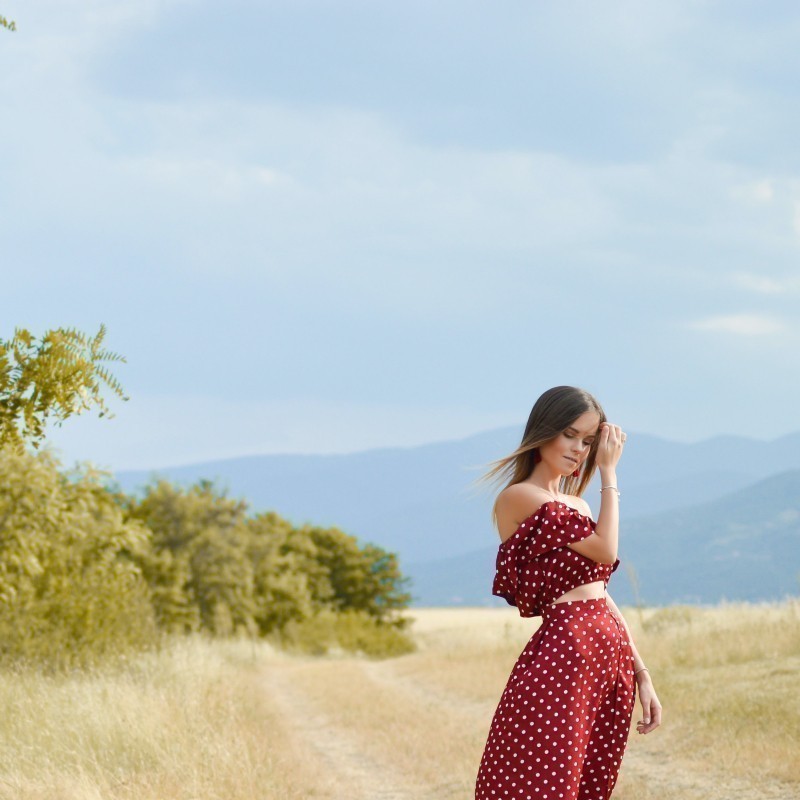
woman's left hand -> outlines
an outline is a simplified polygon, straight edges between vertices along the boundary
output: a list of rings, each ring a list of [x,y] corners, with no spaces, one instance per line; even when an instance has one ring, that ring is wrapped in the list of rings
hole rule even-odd
[[[643,712],[643,718],[637,724],[637,732],[641,734],[647,734],[656,728],[661,724],[662,708],[648,673],[643,673],[646,677],[638,683],[638,693]]]

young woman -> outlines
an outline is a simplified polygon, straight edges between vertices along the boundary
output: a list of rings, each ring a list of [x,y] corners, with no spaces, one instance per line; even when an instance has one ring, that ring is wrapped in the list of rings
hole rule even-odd
[[[642,735],[660,726],[661,708],[648,671],[633,642],[627,623],[606,590],[611,573],[617,568],[619,487],[615,470],[627,438],[618,425],[609,424],[599,403],[586,390],[560,385],[547,391],[534,404],[519,448],[496,463],[484,478],[510,478],[494,504],[493,520],[501,538],[492,592],[518,608],[521,617],[540,616],[544,619],[517,660],[494,715],[476,780],[475,800],[608,800],[614,787],[628,738],[637,688],[644,716],[636,725]],[[601,476],[601,505],[596,523],[582,494],[597,468]]]

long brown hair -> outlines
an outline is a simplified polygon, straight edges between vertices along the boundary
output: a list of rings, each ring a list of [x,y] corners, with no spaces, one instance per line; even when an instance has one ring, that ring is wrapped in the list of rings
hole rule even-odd
[[[538,448],[560,434],[585,412],[591,411],[600,414],[599,425],[607,419],[604,411],[598,401],[586,390],[571,386],[556,386],[544,392],[536,401],[530,413],[520,445],[509,455],[491,462],[489,471],[478,478],[477,482],[496,483],[508,479],[503,489],[521,482],[530,476],[535,466],[535,456]],[[588,457],[584,462],[577,478],[569,475],[562,477],[559,488],[562,493],[581,496],[591,480],[596,469],[595,459],[600,437],[596,436],[591,445]],[[492,506],[492,523],[498,528],[496,510],[497,498]]]

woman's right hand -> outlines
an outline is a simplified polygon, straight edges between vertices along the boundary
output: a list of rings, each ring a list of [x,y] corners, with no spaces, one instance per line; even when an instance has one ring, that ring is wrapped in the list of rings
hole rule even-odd
[[[600,438],[595,460],[600,469],[607,470],[615,468],[621,456],[626,436],[619,426],[604,422],[601,427]]]

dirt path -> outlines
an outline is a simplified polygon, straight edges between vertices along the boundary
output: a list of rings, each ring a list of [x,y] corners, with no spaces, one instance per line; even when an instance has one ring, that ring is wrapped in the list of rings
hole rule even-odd
[[[396,666],[391,660],[364,662],[364,673],[376,683],[385,687],[390,692],[404,694],[412,701],[424,706],[431,707],[449,715],[461,715],[471,719],[485,722],[487,729],[494,709],[488,710],[486,704],[477,702],[438,687],[423,684],[413,678],[399,674]]]
[[[272,703],[281,711],[287,725],[308,758],[316,758],[322,763],[327,780],[318,797],[339,800],[416,800],[421,797],[419,789],[407,784],[403,776],[396,773],[390,764],[378,762],[366,754],[358,736],[338,725],[336,720],[321,712],[306,695],[293,684],[291,677],[292,663],[288,661],[270,665],[265,675],[265,685]],[[335,662],[331,662],[331,680],[335,680]]]
[[[638,736],[634,733],[627,748],[623,767],[628,783],[647,786],[653,798],[667,797],[682,800],[728,800],[735,797],[739,800],[798,800],[797,787],[773,783],[757,784],[719,772],[710,765],[700,769],[697,764],[677,763],[666,748],[636,747]],[[494,709],[486,704],[463,698],[438,687],[427,686],[407,676],[398,674],[396,664],[390,661],[365,663],[365,672],[374,680],[385,685],[391,691],[404,693],[412,700],[434,706],[447,713],[465,715],[475,722],[488,724]]]
[[[328,713],[323,713],[292,679],[293,662],[288,660],[269,665],[265,678],[271,700],[281,713],[306,758],[316,760],[326,777],[326,783],[314,797],[329,800],[439,800],[470,797],[454,785],[416,786],[392,764],[390,755],[384,760],[377,760],[373,750],[368,753],[358,732],[347,729]],[[654,732],[646,743],[634,733],[627,748],[615,797],[643,800],[732,800],[798,800],[797,788],[770,781],[755,783],[728,775],[711,764],[704,765],[697,762],[680,762],[671,754],[666,736],[662,745],[653,741],[659,734]],[[406,698],[410,707],[434,709],[439,713],[457,717],[477,732],[489,724],[495,707],[459,696],[440,687],[427,685],[413,677],[402,674],[394,661],[365,661],[357,665],[367,682],[389,696]],[[333,683],[337,678],[337,662],[330,661],[329,680]],[[481,753],[475,752],[476,763]]]

